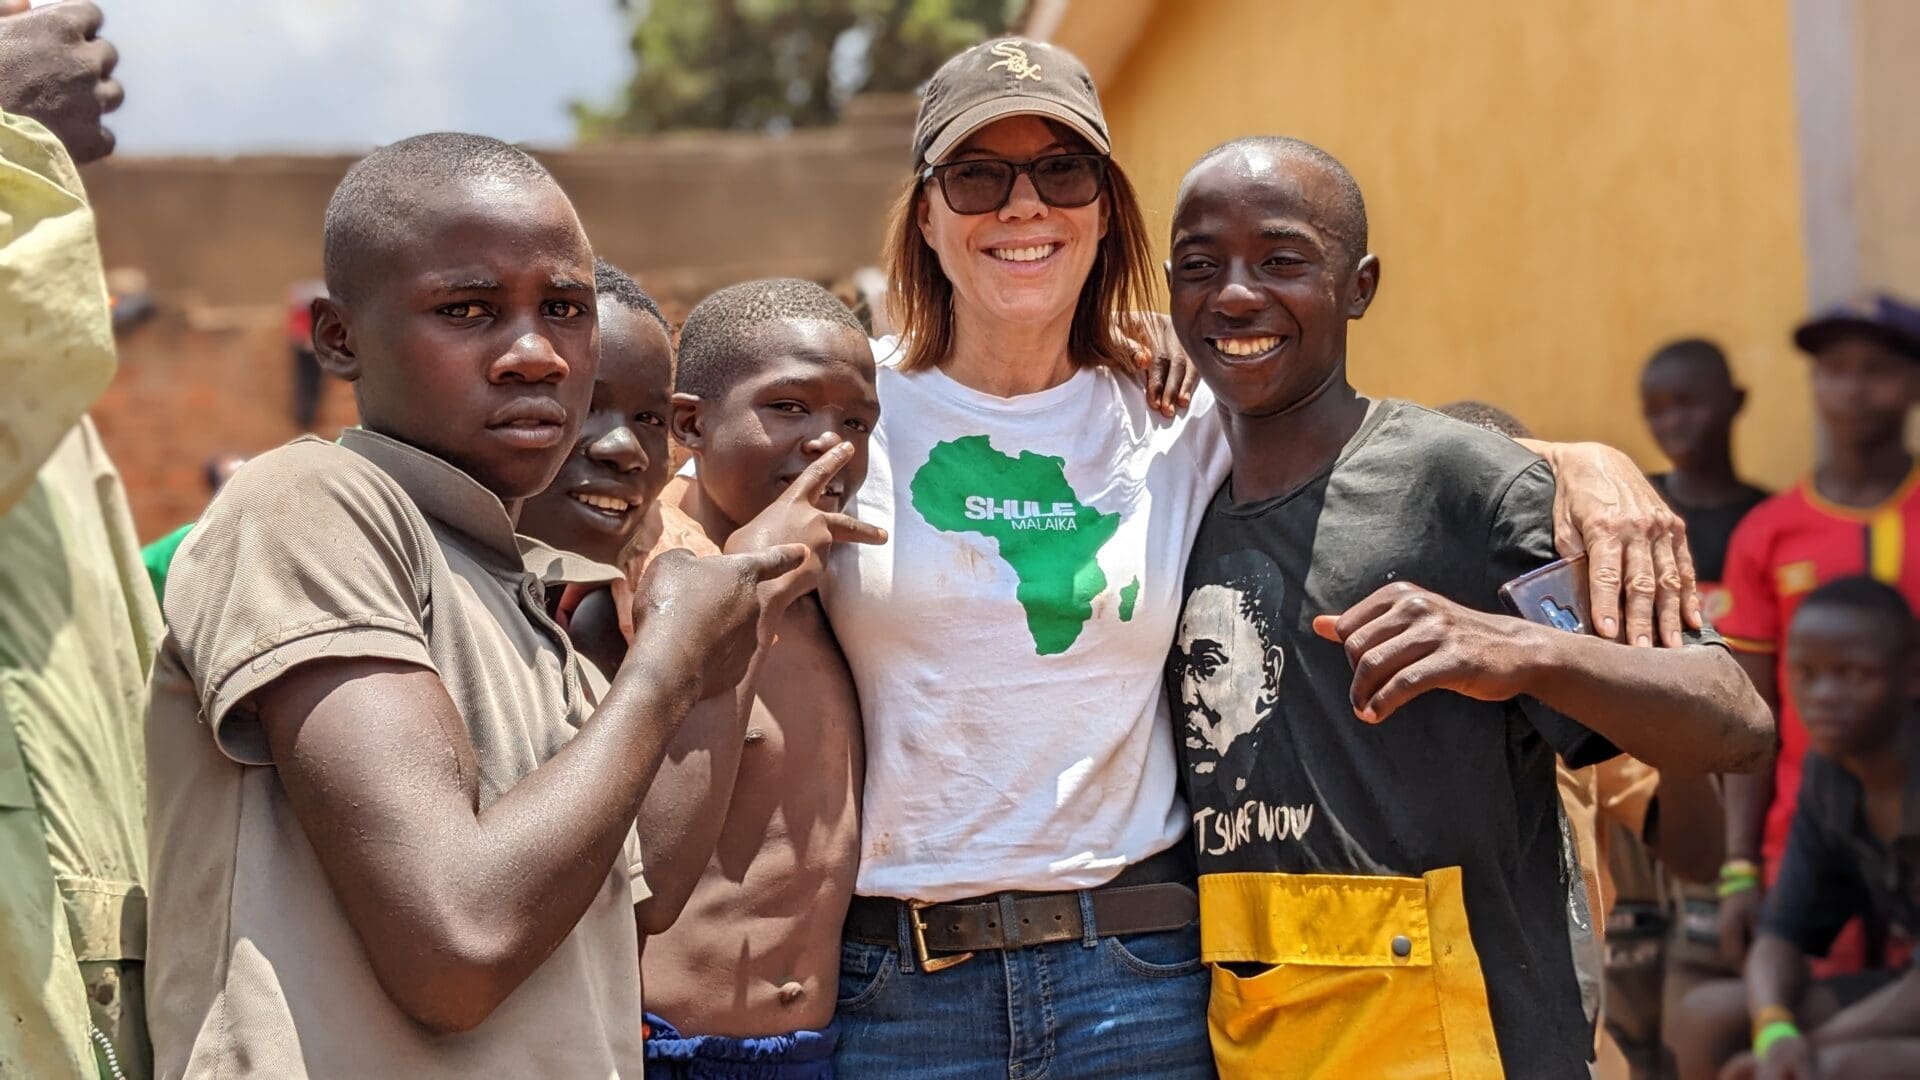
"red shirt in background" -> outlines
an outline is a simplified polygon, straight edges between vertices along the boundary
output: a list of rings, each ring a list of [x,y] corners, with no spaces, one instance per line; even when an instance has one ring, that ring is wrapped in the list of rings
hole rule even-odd
[[[1787,685],[1784,651],[1786,629],[1805,594],[1834,579],[1865,574],[1897,588],[1909,603],[1920,609],[1920,467],[1916,467],[1893,496],[1876,508],[1851,508],[1830,503],[1815,492],[1810,478],[1765,501],[1748,513],[1732,534],[1715,624],[1731,647],[1744,652],[1773,654],[1781,702],[1780,729],[1781,747],[1775,770],[1775,794],[1766,819],[1762,853],[1769,870],[1776,867],[1784,849],[1797,798],[1807,737]]]

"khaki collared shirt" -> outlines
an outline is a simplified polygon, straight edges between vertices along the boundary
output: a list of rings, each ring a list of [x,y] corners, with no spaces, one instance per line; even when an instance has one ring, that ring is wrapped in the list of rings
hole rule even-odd
[[[160,633],[159,614],[140,564],[124,489],[92,425],[82,415],[113,376],[114,352],[92,215],[77,173],[58,140],[33,120],[0,114],[0,368],[8,383],[0,395],[0,1076],[56,1080],[99,1076],[105,1038],[123,1074],[145,1077],[147,1050],[140,1009],[140,964],[145,942],[145,800],[141,727],[148,672]]]
[[[383,993],[271,766],[263,733],[242,702],[282,673],[317,657],[379,657],[435,670],[464,718],[476,754],[482,808],[565,746],[606,686],[546,615],[542,578],[584,580],[616,573],[517,536],[499,499],[447,462],[388,438],[355,428],[336,445],[307,437],[257,458],[239,472],[210,507],[172,565],[165,605],[169,628],[156,669],[148,728],[152,881],[148,1001],[159,1076],[639,1077],[643,1071],[641,1002],[633,903],[645,897],[634,835],[586,914],[554,953],[478,1029],[437,1037],[411,1022]]]

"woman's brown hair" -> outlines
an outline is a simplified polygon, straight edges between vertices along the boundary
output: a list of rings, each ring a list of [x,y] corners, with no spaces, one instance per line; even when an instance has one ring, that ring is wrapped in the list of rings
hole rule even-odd
[[[1124,339],[1144,340],[1145,332],[1137,317],[1152,310],[1151,256],[1144,222],[1135,190],[1116,162],[1106,159],[1107,228],[1076,304],[1067,347],[1071,361],[1080,366],[1104,366],[1129,375],[1137,367],[1133,347]],[[897,370],[910,372],[938,366],[953,348],[953,288],[918,225],[920,199],[928,197],[926,184],[914,176],[892,206],[886,242],[890,310],[898,326],[904,353]]]

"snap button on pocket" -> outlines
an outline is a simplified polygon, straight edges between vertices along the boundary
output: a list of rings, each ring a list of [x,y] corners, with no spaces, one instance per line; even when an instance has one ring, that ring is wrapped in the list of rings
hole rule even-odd
[[[1403,959],[1409,957],[1412,950],[1412,942],[1406,935],[1396,935],[1391,939],[1390,946],[1394,958]]]

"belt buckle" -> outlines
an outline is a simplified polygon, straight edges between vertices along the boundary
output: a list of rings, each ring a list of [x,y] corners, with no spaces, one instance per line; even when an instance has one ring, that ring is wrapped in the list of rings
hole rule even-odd
[[[972,951],[936,957],[930,957],[925,936],[926,924],[921,915],[922,911],[935,905],[927,901],[908,900],[907,905],[916,961],[922,970],[929,973],[935,973],[954,967],[971,959],[974,955]]]

